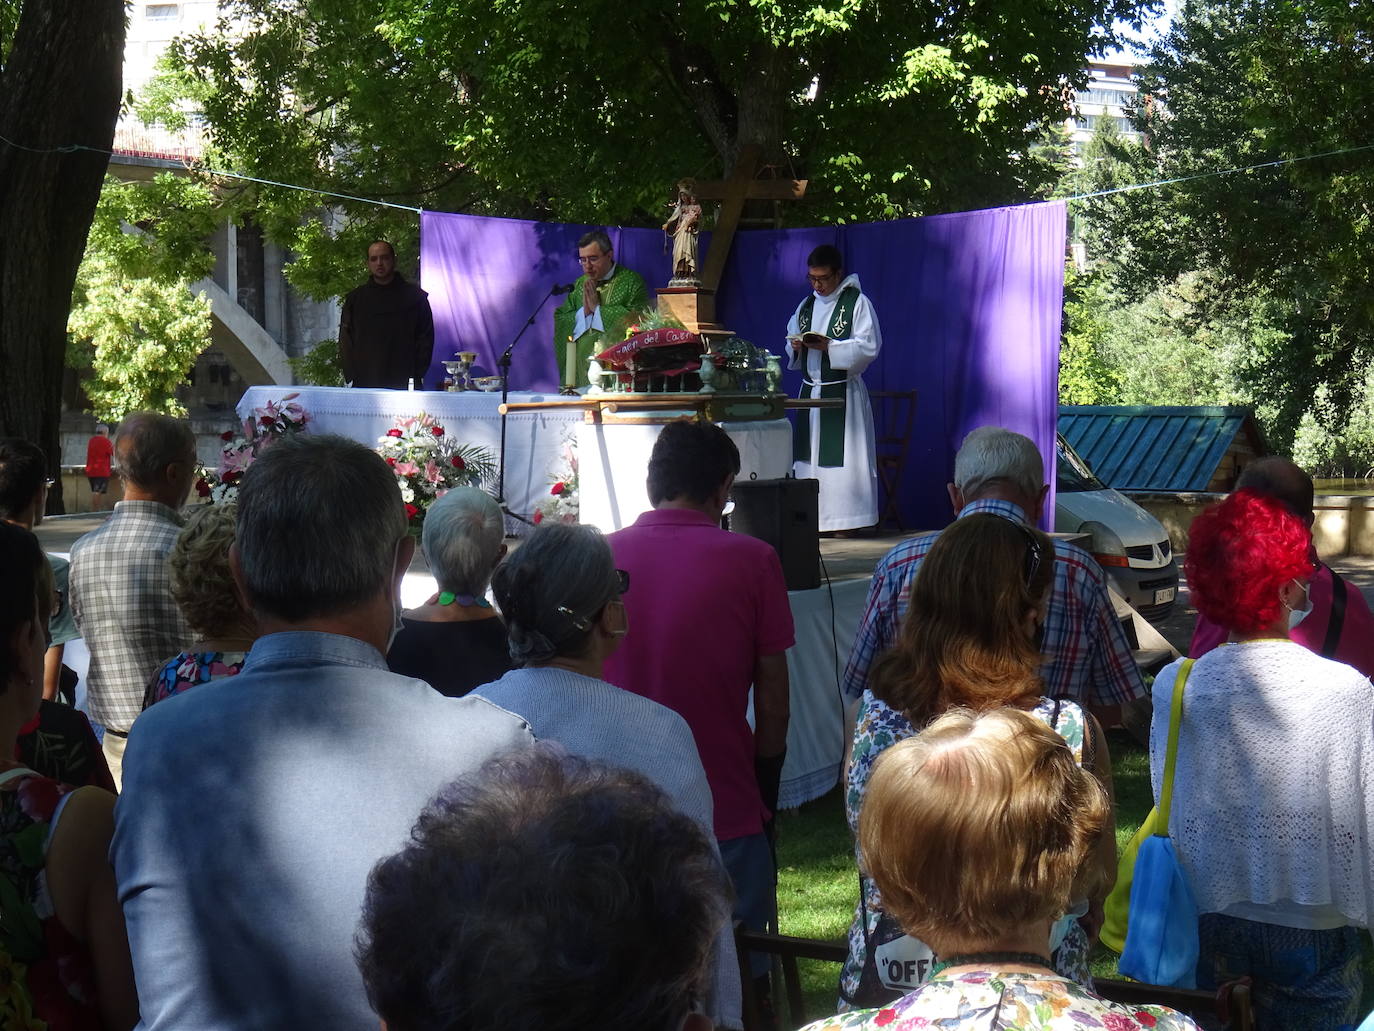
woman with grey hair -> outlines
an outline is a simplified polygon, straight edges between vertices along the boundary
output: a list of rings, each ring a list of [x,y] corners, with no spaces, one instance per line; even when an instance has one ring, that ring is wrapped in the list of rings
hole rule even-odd
[[[630,629],[621,596],[630,588],[626,572],[615,569],[611,549],[599,530],[585,525],[547,524],[540,527],[496,569],[491,590],[507,624],[511,660],[519,667],[474,692],[526,720],[537,739],[555,741],[575,755],[618,765],[643,774],[665,791],[678,809],[691,818],[714,840],[712,798],[691,730],[679,714],[653,701],[604,681],[603,664]],[[718,936],[712,986],[706,1009],[718,1025],[739,1026],[740,992],[734,949],[727,929]]]
[[[425,681],[446,696],[459,697],[500,676],[513,666],[508,656],[505,626],[485,597],[494,567],[505,554],[503,516],[494,498],[477,488],[461,487],[448,492],[430,507],[423,526],[422,550],[440,590],[424,604],[403,614],[402,625],[386,658],[391,671]]]

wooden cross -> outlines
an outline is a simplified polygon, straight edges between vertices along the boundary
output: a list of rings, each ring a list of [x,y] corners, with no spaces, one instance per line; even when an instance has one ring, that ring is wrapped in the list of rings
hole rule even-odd
[[[710,247],[699,276],[703,290],[715,291],[719,284],[746,200],[800,200],[805,194],[808,180],[754,178],[760,166],[761,147],[752,144],[742,147],[731,175],[727,180],[696,182],[694,193],[698,201],[723,201],[717,225],[713,228]]]

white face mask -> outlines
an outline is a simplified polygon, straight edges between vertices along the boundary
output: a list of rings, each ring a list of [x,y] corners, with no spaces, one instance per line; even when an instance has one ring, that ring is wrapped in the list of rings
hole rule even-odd
[[[1290,630],[1296,627],[1314,610],[1310,597],[1310,585],[1304,585],[1294,578],[1291,582],[1298,585],[1304,591],[1305,603],[1304,608],[1294,609],[1285,603],[1285,607],[1289,609],[1288,616],[1288,625]]]
[[[1050,931],[1049,949],[1052,955],[1060,946],[1075,922],[1088,913],[1088,904],[1086,900],[1081,900],[1053,924]]]

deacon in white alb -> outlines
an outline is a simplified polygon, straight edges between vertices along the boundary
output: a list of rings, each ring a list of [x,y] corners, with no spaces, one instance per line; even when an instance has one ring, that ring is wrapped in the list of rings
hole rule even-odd
[[[873,304],[863,295],[857,275],[844,276],[840,251],[831,244],[813,249],[807,260],[813,293],[803,300],[788,324],[789,368],[804,370],[803,397],[846,399],[844,409],[813,409],[795,421],[794,473],[799,477],[819,479],[819,531],[838,531],[870,526],[878,522],[878,489],[872,407],[861,375],[880,353],[881,335]]]

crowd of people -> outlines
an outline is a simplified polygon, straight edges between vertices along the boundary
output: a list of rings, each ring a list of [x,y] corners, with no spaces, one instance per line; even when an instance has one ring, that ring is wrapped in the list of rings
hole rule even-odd
[[[795,637],[779,560],[766,544],[720,529],[740,455],[721,428],[682,420],[662,429],[647,472],[652,511],[609,538],[590,526],[544,524],[508,552],[501,509],[481,490],[452,490],[428,511],[419,544],[439,589],[421,606],[403,611],[399,588],[416,550],[394,475],[374,451],[332,435],[292,435],[265,451],[244,475],[236,503],[182,508],[196,466],[194,436],[181,420],[140,412],[120,422],[111,449],[124,500],[63,559],[44,555],[33,532],[45,508],[45,456],[25,441],[0,440],[0,739],[13,743],[0,768],[0,956],[10,972],[4,1026],[195,1028],[299,1027],[700,1029],[742,1026],[743,979],[767,1003],[767,957],[736,957],[733,928],[776,929],[775,814],[789,722],[788,651]],[[970,433],[955,459],[951,526],[901,543],[878,564],[845,676],[854,730],[843,785],[860,886],[835,1015],[811,1028],[1196,1028],[1191,1019],[1159,1006],[1114,1004],[1096,995],[1087,963],[1117,871],[1113,787],[1104,727],[1147,691],[1092,558],[1037,529],[1047,492],[1040,453],[1026,437],[991,426]],[[1364,673],[1321,650],[1370,618],[1357,590],[1333,613],[1334,578],[1311,549],[1312,486],[1290,462],[1257,461],[1235,494],[1194,521],[1186,571],[1209,645],[1188,674],[1170,828],[1201,911],[1199,985],[1252,977],[1263,1028],[1353,1028],[1360,1007],[1362,938],[1374,901],[1368,833],[1374,825],[1374,693]],[[80,634],[90,651],[85,713],[63,702],[62,644]],[[1150,774],[1159,791],[1175,666],[1154,681]],[[1293,639],[1306,621],[1325,627],[1320,642]]]

